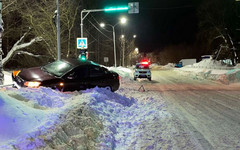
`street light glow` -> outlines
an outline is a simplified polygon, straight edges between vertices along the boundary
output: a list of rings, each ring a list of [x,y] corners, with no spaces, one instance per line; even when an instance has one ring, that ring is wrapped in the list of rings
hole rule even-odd
[[[138,53],[139,51],[139,49],[137,48],[135,48],[135,52]]]
[[[99,24],[102,28],[106,26],[111,26],[112,27],[113,35],[113,42],[114,56],[114,66],[116,67],[117,66],[116,59],[117,59],[116,56],[116,44],[115,40],[116,42],[115,28],[117,25],[126,23],[127,19],[123,17],[120,19],[120,22],[118,22],[114,25],[101,23]],[[124,38],[126,36],[122,35],[121,34],[121,38]]]
[[[122,11],[130,9],[127,7],[129,6],[124,6],[120,7],[113,7],[105,8],[104,10],[105,12],[114,11]]]
[[[121,24],[125,24],[127,21],[128,20],[124,17],[123,16],[120,20]]]
[[[104,23],[100,23],[100,27],[103,27],[101,28],[105,27],[105,24]]]
[[[138,35],[133,35],[133,38],[136,38],[137,36]]]

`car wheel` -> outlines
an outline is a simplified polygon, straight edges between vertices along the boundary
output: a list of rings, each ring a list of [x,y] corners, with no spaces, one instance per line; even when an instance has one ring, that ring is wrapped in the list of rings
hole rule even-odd
[[[151,77],[147,79],[149,80],[150,81],[151,81]]]
[[[110,86],[106,86],[105,89],[109,91],[112,91],[112,88]]]

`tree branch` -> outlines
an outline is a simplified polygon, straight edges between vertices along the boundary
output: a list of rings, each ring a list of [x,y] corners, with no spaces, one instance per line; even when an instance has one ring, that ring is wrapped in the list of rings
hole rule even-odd
[[[25,43],[18,45],[23,39],[29,31],[27,31],[14,45],[10,51],[9,51],[7,55],[2,61],[3,66],[8,62],[14,53],[15,52],[20,49],[25,48],[31,45],[36,42],[42,41],[42,37],[36,37],[29,42],[27,43]]]

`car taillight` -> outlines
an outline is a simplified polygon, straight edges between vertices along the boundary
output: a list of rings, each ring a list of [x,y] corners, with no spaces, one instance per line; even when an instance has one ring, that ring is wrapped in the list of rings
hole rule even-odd
[[[23,84],[26,86],[32,88],[38,88],[40,86],[41,82],[35,81],[28,81]]]
[[[18,74],[22,71],[20,70],[16,70],[18,71],[13,71],[13,73],[12,73],[14,77],[18,76]]]
[[[118,76],[118,80],[122,79],[121,78],[121,76]]]

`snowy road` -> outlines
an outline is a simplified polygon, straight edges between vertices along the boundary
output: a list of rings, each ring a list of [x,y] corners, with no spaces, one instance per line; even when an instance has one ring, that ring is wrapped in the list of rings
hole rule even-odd
[[[223,84],[211,81],[189,76],[187,77],[182,75],[178,72],[172,70],[168,70],[152,70],[152,83],[144,79],[139,80],[133,84],[130,82],[126,82],[121,85],[126,88],[131,86],[137,90],[142,84],[146,90],[145,94],[153,95],[157,95],[167,103],[167,112],[169,112],[171,116],[171,124],[175,126],[178,132],[184,132],[186,136],[178,140],[176,136],[172,137],[176,142],[173,148],[182,149],[190,149],[192,148],[191,144],[196,146],[195,149],[240,149],[240,84],[223,85]],[[183,147],[177,145],[186,139],[189,143]],[[167,128],[169,134],[173,128]]]

